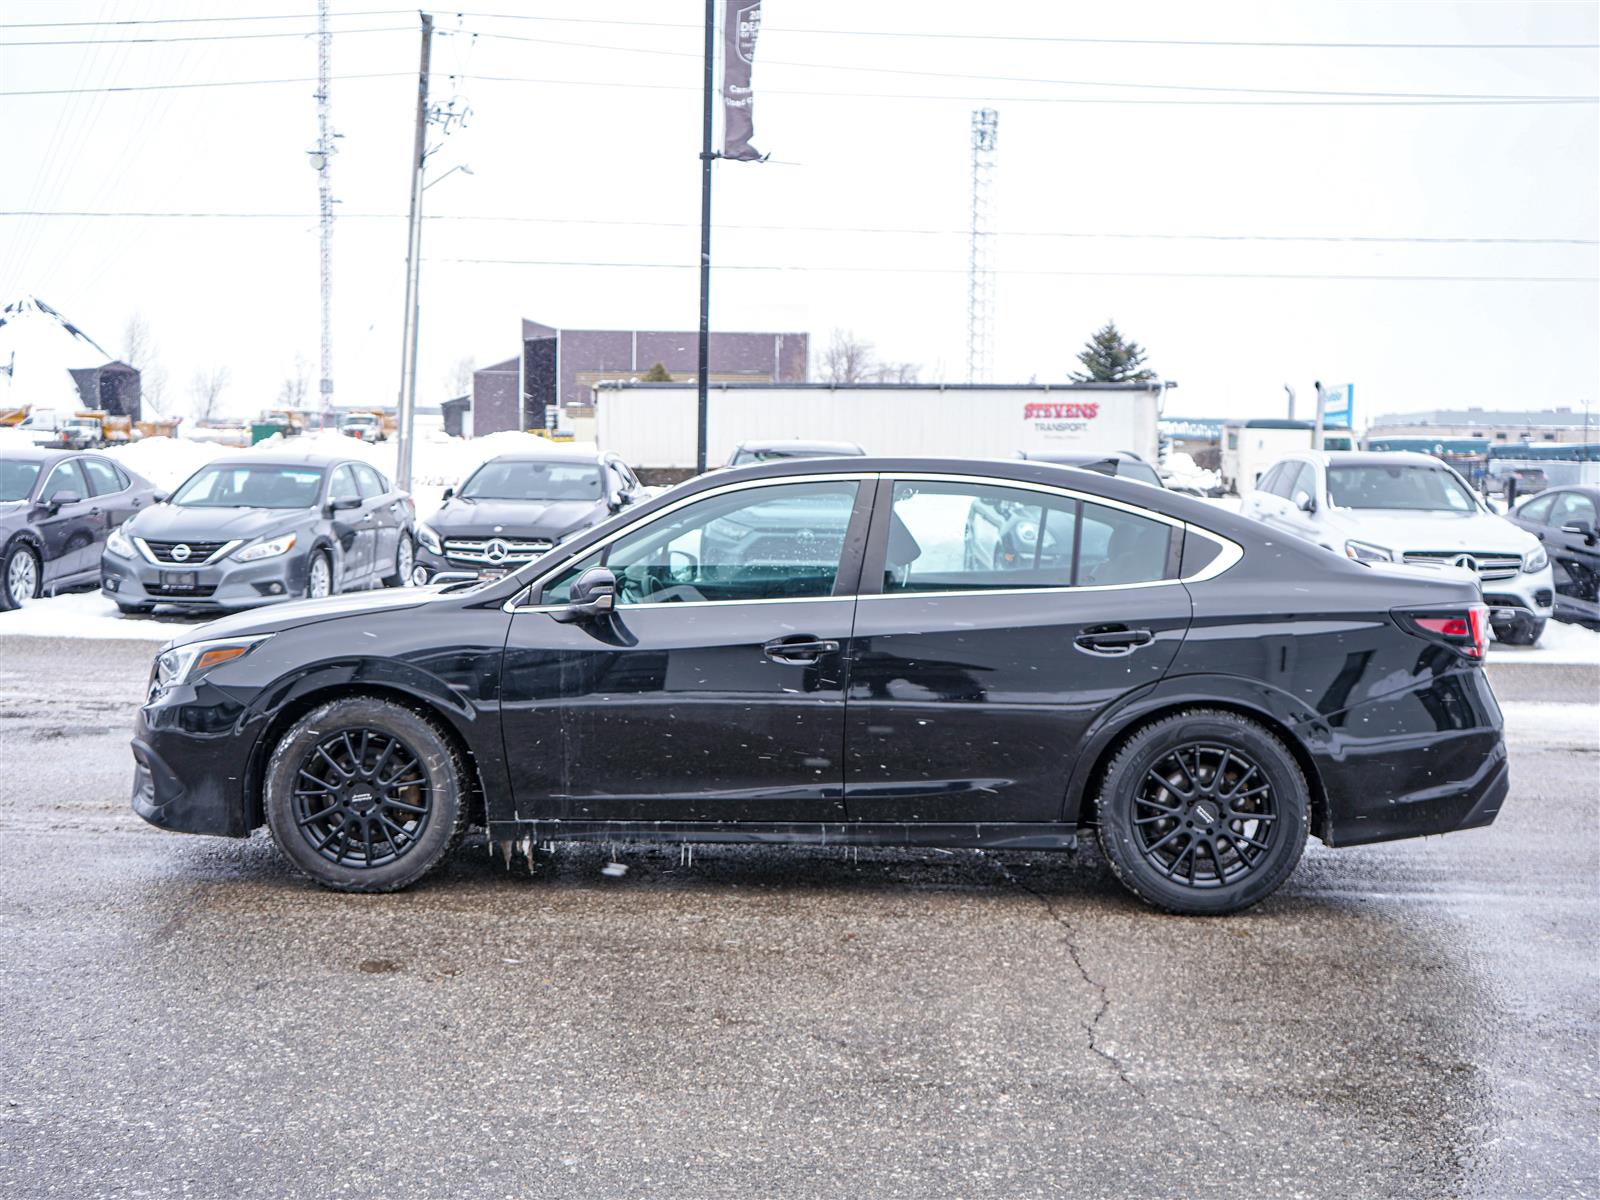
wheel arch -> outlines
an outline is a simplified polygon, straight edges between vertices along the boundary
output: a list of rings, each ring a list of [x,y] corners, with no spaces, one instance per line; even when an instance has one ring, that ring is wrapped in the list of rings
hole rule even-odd
[[[484,821],[485,793],[484,768],[470,740],[459,726],[459,716],[435,699],[393,683],[365,680],[355,684],[326,680],[298,690],[266,717],[266,725],[255,739],[246,764],[243,793],[243,806],[248,828],[255,829],[265,823],[264,784],[267,764],[276,745],[291,726],[317,707],[332,700],[369,698],[398,704],[437,725],[468,765],[470,776],[466,781],[469,823],[480,824]]]
[[[1162,696],[1159,688],[1104,720],[1092,736],[1073,773],[1067,799],[1066,820],[1081,827],[1098,823],[1097,798],[1107,768],[1124,744],[1146,726],[1180,713],[1203,710],[1229,712],[1261,725],[1285,745],[1306,778],[1310,808],[1308,822],[1311,833],[1326,841],[1328,804],[1324,782],[1313,755],[1295,732],[1286,715],[1231,690],[1206,694],[1187,687],[1182,696]]]

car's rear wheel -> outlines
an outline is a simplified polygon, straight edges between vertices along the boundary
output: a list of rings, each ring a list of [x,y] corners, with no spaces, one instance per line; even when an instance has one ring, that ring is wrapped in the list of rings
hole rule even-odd
[[[299,870],[323,886],[342,891],[385,892],[409,886],[435,867],[461,838],[466,823],[465,766],[448,737],[433,721],[400,704],[367,696],[329,702],[308,714],[288,730],[271,753],[264,782],[267,823],[276,844]]]
[[[333,595],[333,570],[331,558],[326,550],[317,550],[312,554],[308,567],[306,595],[308,599],[319,599]]]
[[[40,559],[30,546],[18,544],[11,547],[0,560],[0,610],[18,609],[38,597],[42,572]]]
[[[1220,710],[1193,710],[1158,720],[1137,731],[1123,744],[1106,770],[1099,797],[1099,842],[1120,881],[1146,902],[1169,911],[1197,915],[1230,913],[1258,903],[1281,885],[1298,864],[1307,836],[1308,788],[1297,761],[1279,739],[1262,726],[1240,715]]]
[[[384,578],[383,582],[386,587],[411,587],[414,564],[414,546],[409,534],[401,532],[396,553],[395,572]]]

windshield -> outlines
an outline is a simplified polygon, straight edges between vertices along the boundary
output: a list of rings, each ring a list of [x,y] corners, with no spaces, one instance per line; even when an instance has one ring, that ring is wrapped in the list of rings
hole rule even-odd
[[[181,486],[170,502],[176,505],[191,507],[240,507],[282,509],[309,508],[316,504],[324,473],[321,469],[299,466],[241,465],[204,467]]]
[[[31,493],[40,471],[40,464],[36,462],[12,460],[0,460],[0,502],[19,501],[27,498]]]
[[[594,464],[524,461],[487,462],[466,481],[459,493],[463,498],[534,501],[598,501],[604,493],[600,469]]]
[[[1472,497],[1455,475],[1445,469],[1422,466],[1370,464],[1364,465],[1330,466],[1328,470],[1328,491],[1331,504],[1343,508],[1471,512],[1477,507]]]

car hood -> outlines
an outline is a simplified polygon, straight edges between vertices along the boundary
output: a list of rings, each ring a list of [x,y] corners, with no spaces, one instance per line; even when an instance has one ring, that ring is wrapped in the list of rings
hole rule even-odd
[[[30,506],[27,501],[6,502],[0,502],[0,525],[24,524]]]
[[[1510,553],[1525,553],[1536,543],[1532,536],[1498,515],[1486,513],[1419,512],[1363,509],[1333,509],[1334,519],[1348,537],[1401,551],[1422,550],[1495,550]]]
[[[160,504],[141,513],[124,525],[125,530],[133,536],[164,541],[221,541],[248,540],[298,527],[310,517],[313,509],[215,508],[189,507]]]
[[[438,598],[443,588],[396,588],[344,594],[318,600],[298,601],[236,613],[184,631],[169,643],[169,647],[199,641],[273,633],[336,618],[416,607]]]
[[[475,500],[456,497],[446,502],[426,523],[443,537],[538,537],[556,540],[573,530],[585,528],[609,515],[604,502],[583,500],[569,501],[548,501]]]

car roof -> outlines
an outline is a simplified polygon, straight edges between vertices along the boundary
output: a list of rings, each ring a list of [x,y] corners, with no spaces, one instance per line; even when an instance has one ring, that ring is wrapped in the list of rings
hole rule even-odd
[[[1306,450],[1288,453],[1281,456],[1280,460],[1310,461],[1328,466],[1369,465],[1404,465],[1430,467],[1439,467],[1445,465],[1435,456],[1413,451],[1322,451]]]
[[[1144,462],[1142,458],[1134,452],[1125,450],[1115,450],[1098,453],[1041,451],[1019,451],[1019,458],[1030,461],[1036,461],[1067,465],[1074,465],[1092,463],[1105,463]]]
[[[0,459],[16,461],[25,461],[48,462],[75,455],[81,452],[60,448],[48,448],[32,445],[19,445],[15,447],[0,447]]]
[[[770,450],[796,450],[855,457],[865,455],[865,451],[858,443],[843,441],[827,441],[807,439],[749,439],[739,443],[738,449],[751,451]]]
[[[323,469],[358,461],[341,456],[309,450],[300,452],[274,450],[270,452],[254,453],[219,458],[203,465],[228,467],[245,466],[302,466]]]

